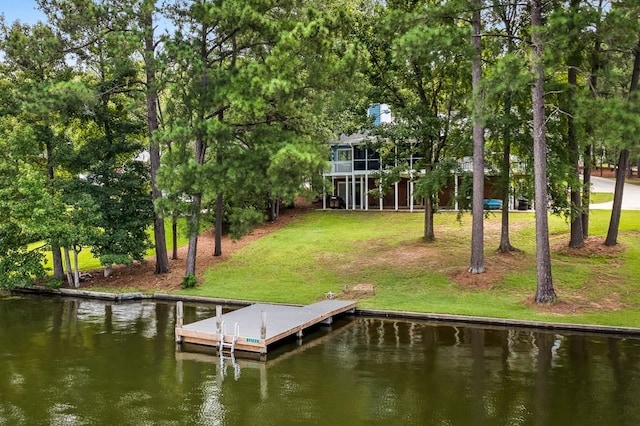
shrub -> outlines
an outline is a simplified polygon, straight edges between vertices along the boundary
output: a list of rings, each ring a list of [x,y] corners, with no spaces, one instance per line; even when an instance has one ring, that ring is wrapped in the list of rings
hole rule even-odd
[[[46,287],[50,288],[51,289],[60,289],[63,285],[63,281],[57,278],[52,278],[46,282]]]
[[[182,289],[186,289],[193,288],[197,285],[197,279],[195,275],[193,274],[189,274],[185,276],[184,276],[182,280],[181,287]]]

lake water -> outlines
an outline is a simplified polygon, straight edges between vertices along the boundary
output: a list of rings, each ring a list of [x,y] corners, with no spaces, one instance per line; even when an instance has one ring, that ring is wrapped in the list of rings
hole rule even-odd
[[[170,303],[116,303],[55,298],[13,296],[0,298],[0,425],[601,425],[640,425],[640,341],[634,338],[620,338],[510,329],[489,329],[422,322],[363,317],[346,317],[308,333],[300,344],[294,339],[270,352],[267,362],[243,359],[223,360],[205,351],[177,350],[174,342],[175,306]],[[215,315],[214,305],[185,305],[185,323]]]

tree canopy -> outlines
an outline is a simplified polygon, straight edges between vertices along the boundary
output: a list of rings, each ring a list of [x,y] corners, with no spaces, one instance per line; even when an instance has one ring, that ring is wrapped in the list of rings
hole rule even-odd
[[[640,37],[639,6],[633,1],[576,0],[520,3],[509,0],[386,1],[368,0],[181,0],[164,3],[151,0],[38,0],[47,22],[30,24],[0,22],[0,195],[0,210],[7,219],[0,227],[0,283],[17,286],[45,273],[41,250],[52,250],[54,276],[64,279],[63,262],[83,247],[90,248],[104,266],[141,260],[152,245],[148,230],[153,226],[158,274],[168,271],[163,219],[185,215],[191,223],[186,277],[194,275],[198,236],[203,225],[213,225],[216,239],[214,255],[222,255],[221,235],[226,232],[238,239],[264,220],[277,220],[279,209],[299,196],[325,195],[322,177],[329,155],[327,142],[346,132],[367,132],[384,165],[376,176],[379,185],[371,191],[382,194],[403,176],[411,178],[416,196],[425,199],[424,240],[436,239],[433,220],[440,191],[456,175],[467,175],[459,166],[463,159],[473,157],[474,180],[461,196],[472,195],[474,220],[470,272],[483,273],[482,203],[486,170],[497,171],[503,201],[501,251],[514,250],[509,241],[509,206],[517,195],[535,200],[539,254],[543,266],[538,283],[548,290],[538,301],[554,301],[548,258],[547,210],[566,216],[571,225],[570,245],[579,249],[588,233],[589,180],[593,168],[617,163],[619,186],[637,163],[638,97]],[[390,105],[395,121],[390,125],[373,126],[365,111],[375,102]],[[620,213],[621,188],[616,194],[607,244],[615,244]],[[27,243],[42,241],[37,250],[27,248]]]

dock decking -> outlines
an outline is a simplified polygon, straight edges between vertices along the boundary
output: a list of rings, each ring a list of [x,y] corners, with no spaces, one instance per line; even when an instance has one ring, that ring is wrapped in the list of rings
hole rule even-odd
[[[221,315],[185,325],[178,324],[175,329],[176,341],[211,346],[220,346],[221,339],[225,347],[229,347],[233,343],[232,349],[266,354],[268,345],[294,334],[301,336],[303,330],[321,322],[330,321],[333,316],[349,311],[353,311],[356,305],[356,301],[326,300],[306,306],[296,306],[265,304],[260,303],[252,305]]]

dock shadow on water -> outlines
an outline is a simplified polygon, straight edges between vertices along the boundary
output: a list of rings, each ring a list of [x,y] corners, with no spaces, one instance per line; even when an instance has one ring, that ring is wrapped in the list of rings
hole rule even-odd
[[[640,406],[636,403],[640,382],[640,340],[633,338],[558,333],[522,329],[469,327],[462,325],[363,317],[340,318],[331,325],[308,329],[301,341],[293,337],[269,352],[266,362],[239,357],[221,359],[214,349],[183,346],[177,352],[174,339],[175,307],[172,303],[120,303],[27,296],[0,299],[0,425],[195,424],[201,425],[290,424],[329,425],[373,425],[478,424],[491,425],[640,424]],[[185,305],[185,324],[215,315],[214,305]]]

